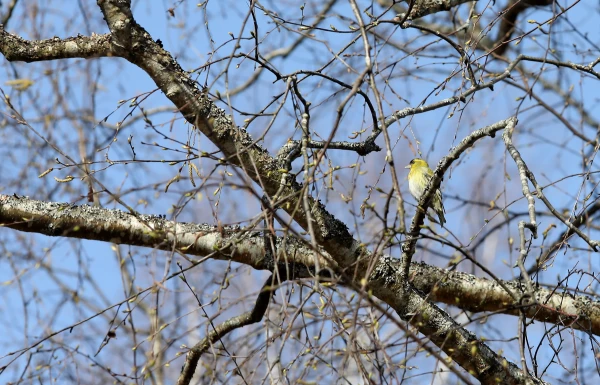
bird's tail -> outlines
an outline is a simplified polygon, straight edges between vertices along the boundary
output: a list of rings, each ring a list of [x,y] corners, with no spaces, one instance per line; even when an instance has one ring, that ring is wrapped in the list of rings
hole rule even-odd
[[[443,210],[443,207],[442,210],[441,210],[437,212],[440,223],[443,227],[446,222]]]

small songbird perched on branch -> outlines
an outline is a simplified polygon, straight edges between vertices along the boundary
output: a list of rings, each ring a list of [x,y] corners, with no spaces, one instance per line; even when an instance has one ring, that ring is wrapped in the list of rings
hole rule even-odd
[[[430,168],[425,160],[418,158],[412,160],[405,168],[410,169],[408,176],[409,188],[410,192],[415,199],[419,201],[426,187],[433,176],[433,172]],[[442,201],[442,195],[439,189],[436,190],[431,201],[431,208],[437,213],[441,225],[443,226],[446,221],[444,216],[445,210]]]

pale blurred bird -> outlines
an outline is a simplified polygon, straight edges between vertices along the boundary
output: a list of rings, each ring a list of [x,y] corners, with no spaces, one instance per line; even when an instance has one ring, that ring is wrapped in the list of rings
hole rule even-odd
[[[408,175],[409,189],[413,197],[418,201],[421,197],[426,187],[433,176],[433,172],[430,168],[425,160],[416,157],[415,159],[411,160],[409,164],[404,168],[411,169]],[[431,208],[437,213],[441,225],[443,226],[446,221],[444,216],[445,210],[442,201],[442,195],[439,189],[436,190],[431,201]]]

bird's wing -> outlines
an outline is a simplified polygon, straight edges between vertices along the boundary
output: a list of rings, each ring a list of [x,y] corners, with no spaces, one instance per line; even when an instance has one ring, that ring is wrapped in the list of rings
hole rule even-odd
[[[440,189],[437,189],[436,193],[435,194],[440,203],[441,208],[444,213],[446,212],[444,207],[443,204],[443,200],[442,195]]]
[[[430,183],[429,182],[433,176],[433,173],[431,169],[426,170],[428,171],[422,173],[423,176],[426,182],[426,183]]]
[[[442,211],[445,212],[445,209],[443,205],[443,200],[441,192],[439,188],[435,192],[434,196],[439,200],[441,207]],[[432,178],[434,173],[431,169],[428,169],[426,173],[423,173],[426,184],[430,184],[429,183]]]

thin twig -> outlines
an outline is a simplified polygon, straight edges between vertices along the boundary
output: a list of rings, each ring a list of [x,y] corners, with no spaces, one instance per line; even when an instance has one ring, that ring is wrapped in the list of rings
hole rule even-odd
[[[535,200],[529,188],[527,175],[530,173],[518,150],[517,150],[512,141],[512,134],[514,130],[514,125],[512,126],[507,126],[502,135],[502,137],[505,143],[507,150],[515,162],[518,169],[523,193],[528,202],[528,208],[530,223],[524,225],[532,231],[534,238],[537,238],[537,225],[535,209]]]
[[[201,356],[216,342],[232,331],[251,324],[261,321],[268,307],[272,293],[274,292],[273,283],[274,275],[271,275],[266,281],[261,290],[257,298],[253,309],[240,315],[230,318],[217,326],[202,340],[192,347],[187,354],[185,363],[177,381],[177,385],[189,385]]]

